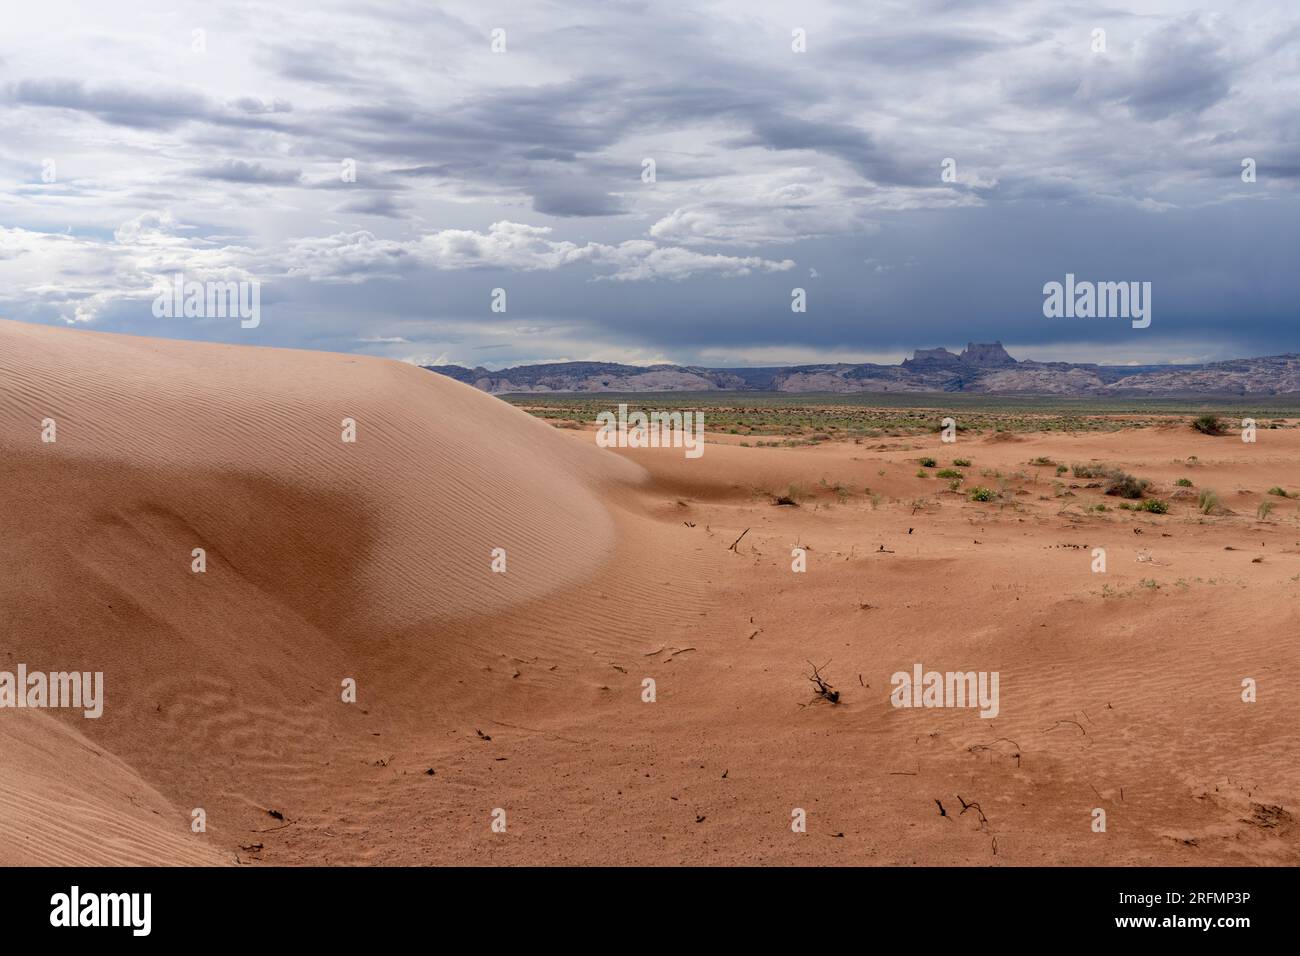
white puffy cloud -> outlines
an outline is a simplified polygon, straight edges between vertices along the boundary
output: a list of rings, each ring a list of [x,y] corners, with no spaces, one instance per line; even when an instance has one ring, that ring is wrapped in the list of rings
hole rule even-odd
[[[585,266],[593,270],[593,278],[620,281],[679,280],[702,274],[729,277],[792,269],[793,261],[701,253],[644,240],[628,240],[618,244],[588,243],[580,246],[572,242],[552,239],[553,228],[499,220],[482,232],[451,228],[429,233],[408,241],[381,239],[368,232],[342,233],[333,236],[295,240],[288,244],[281,263],[285,275],[325,282],[360,282],[378,277],[395,278],[408,271],[423,268],[445,271],[479,268],[495,268],[521,272],[550,271],[573,266]]]

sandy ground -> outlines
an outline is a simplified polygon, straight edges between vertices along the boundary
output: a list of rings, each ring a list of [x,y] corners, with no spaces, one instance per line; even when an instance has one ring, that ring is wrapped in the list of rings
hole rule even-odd
[[[0,670],[102,670],[107,702],[98,721],[64,710],[0,709],[0,863],[355,864],[1300,864],[1300,693],[1296,692],[1300,526],[1296,502],[1264,495],[1271,485],[1300,489],[1300,430],[1263,430],[1254,445],[1171,427],[1100,434],[871,440],[800,448],[746,448],[723,440],[692,461],[680,449],[600,450],[591,431],[560,430],[438,374],[364,357],[149,340],[0,322]],[[999,716],[984,720],[974,708],[894,708],[890,677],[919,663],[927,670],[999,672]],[[1089,484],[1026,463],[1041,455],[1066,464],[1098,459],[1151,479],[1173,508],[1166,516],[1124,512]],[[1001,500],[980,504],[917,472],[919,456],[971,459],[966,485],[1007,483]],[[1172,483],[1181,476],[1217,490],[1227,513],[1204,516]],[[839,704],[813,697],[810,661],[836,686]],[[340,441],[342,418],[356,420],[357,442]],[[791,571],[793,547],[806,548],[807,572]],[[192,572],[192,548],[206,549],[207,571]],[[1242,679],[1257,681],[1257,703],[1242,701]],[[493,548],[506,549],[507,572],[492,572]],[[57,441],[40,441],[45,418],[57,422]],[[1106,548],[1107,571],[1092,572],[1096,547]],[[772,503],[800,485],[799,507]],[[194,809],[205,811],[206,832],[191,832]],[[357,681],[356,703],[341,699],[347,678]],[[794,810],[805,811],[806,833],[791,830]],[[1266,521],[1255,516],[1262,500],[1278,504]]]

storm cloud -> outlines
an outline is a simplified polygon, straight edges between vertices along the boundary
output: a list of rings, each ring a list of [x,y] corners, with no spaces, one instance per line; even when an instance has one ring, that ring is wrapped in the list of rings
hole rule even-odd
[[[10,10],[0,48],[0,316],[134,333],[335,349],[495,366],[572,359],[723,364],[902,357],[911,348],[1000,339],[1018,356],[1152,362],[1300,351],[1297,184],[1300,180],[1300,34],[1285,0],[1248,0],[1193,10],[1173,0],[1128,5],[940,2],[808,3],[790,9],[749,4],[453,3],[251,2],[234,7],[148,1],[144,4],[64,2]],[[263,321],[257,330],[152,317],[151,292],[173,272],[263,283]],[[1156,309],[1150,329],[1042,317],[1042,286],[1069,273],[1099,281],[1151,281]],[[508,291],[508,312],[491,310],[493,289]],[[794,288],[804,288],[808,312],[790,312]]]

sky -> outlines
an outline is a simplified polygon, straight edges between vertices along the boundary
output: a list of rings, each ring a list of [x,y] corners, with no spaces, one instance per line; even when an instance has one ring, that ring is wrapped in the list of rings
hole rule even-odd
[[[407,2],[394,0],[43,2],[7,6],[0,38],[0,318],[161,337],[352,352],[426,363],[487,367],[574,360],[731,366],[902,360],[912,349],[999,340],[1018,358],[1121,364],[1200,361],[1300,351],[1300,10],[1293,1],[1070,3],[913,0],[909,2]],[[1045,283],[1151,282],[1151,323],[1043,315]],[[179,272],[186,281],[256,283],[261,313],[254,328],[228,316],[156,316],[155,299]]]

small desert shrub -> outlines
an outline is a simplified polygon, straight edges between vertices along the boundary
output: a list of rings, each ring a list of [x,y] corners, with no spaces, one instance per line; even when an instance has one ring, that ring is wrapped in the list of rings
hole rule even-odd
[[[948,479],[961,479],[965,477],[962,472],[950,468],[946,468],[937,472],[937,477]]]
[[[1289,497],[1288,493],[1281,487],[1274,486],[1267,490],[1267,494],[1285,498]]]
[[[970,490],[969,494],[970,500],[974,501],[985,502],[992,501],[996,496],[996,492],[986,487],[979,486]]]
[[[1155,514],[1168,514],[1168,507],[1167,503],[1158,499],[1149,498],[1143,500],[1136,510],[1144,511]]]
[[[960,458],[954,458],[952,464],[957,467],[970,467],[971,463],[970,459]]]
[[[1049,457],[1043,456],[1038,456],[1028,463],[1035,466],[1050,466],[1055,463]]]
[[[1085,464],[1076,464],[1071,467],[1072,473],[1075,478],[1101,478],[1108,477],[1115,471],[1110,466],[1100,463],[1089,463]]]
[[[928,471],[927,473],[924,468],[919,468],[916,473],[916,477],[921,478],[925,478],[929,477]]]
[[[1258,519],[1265,520],[1274,507],[1273,502],[1265,501],[1258,506],[1257,513]]]
[[[1211,489],[1203,489],[1198,496],[1198,510],[1203,514],[1209,515],[1218,507],[1219,501],[1216,493]]]
[[[931,457],[923,457],[919,459],[920,466],[927,468],[931,468],[936,467],[937,463],[935,459]]]
[[[1066,465],[1058,464],[1056,467],[1056,474],[1059,475],[1065,474],[1069,470]]]
[[[1193,486],[1193,482],[1189,479],[1185,478],[1180,478],[1174,483],[1180,487],[1185,487],[1189,488]]]
[[[1210,414],[1204,414],[1192,420],[1191,427],[1195,430],[1203,434],[1214,436],[1222,435],[1224,432],[1224,427],[1221,421],[1217,416]]]
[[[954,492],[959,491],[962,480],[961,478],[953,478],[949,483],[949,489]]]
[[[1115,471],[1109,475],[1104,494],[1130,499],[1142,498],[1150,482],[1145,479],[1139,479],[1121,471]]]

